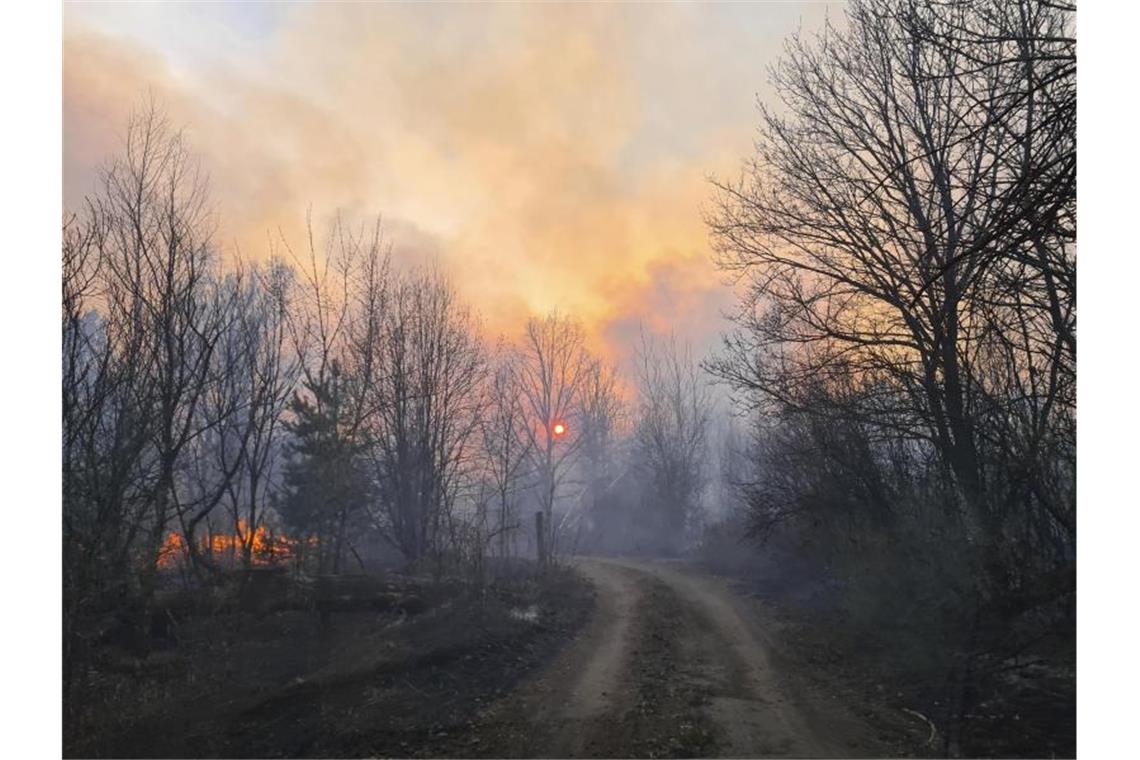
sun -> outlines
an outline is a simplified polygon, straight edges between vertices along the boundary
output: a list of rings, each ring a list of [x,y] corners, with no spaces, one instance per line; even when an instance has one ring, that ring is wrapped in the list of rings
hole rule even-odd
[[[553,436],[556,438],[560,438],[564,436],[567,431],[567,427],[564,422],[558,421],[553,424],[552,429]]]

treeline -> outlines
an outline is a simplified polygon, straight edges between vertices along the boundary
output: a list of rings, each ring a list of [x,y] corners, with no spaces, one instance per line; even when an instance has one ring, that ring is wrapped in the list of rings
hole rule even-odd
[[[763,106],[757,148],[738,182],[719,182],[719,202],[709,220],[720,265],[739,278],[746,295],[736,316],[737,328],[710,369],[730,383],[758,420],[741,482],[748,527],[795,560],[806,558],[840,584],[857,619],[938,677],[933,696],[946,752],[961,752],[963,719],[996,682],[1047,646],[1068,647],[1075,638],[1076,102],[1072,6],[1041,0],[947,2],[856,0],[848,6],[844,27],[829,26],[812,39],[792,38],[771,77],[783,103]]]
[[[110,611],[147,608],[158,587],[169,580],[167,553],[177,550],[186,581],[202,586],[232,567],[257,563],[268,532],[290,535],[291,559],[305,573],[360,572],[362,546],[383,540],[412,569],[484,577],[486,557],[541,553],[544,560],[605,528],[592,517],[615,503],[640,512],[672,550],[681,547],[703,489],[703,454],[711,404],[696,366],[674,342],[642,338],[638,375],[624,384],[612,368],[588,350],[582,327],[559,313],[529,320],[512,340],[487,341],[477,318],[439,268],[396,269],[379,225],[353,228],[338,219],[323,237],[312,230],[304,247],[280,239],[259,264],[222,254],[215,242],[206,178],[180,134],[152,104],[130,120],[121,154],[110,160],[84,210],[66,216],[63,238],[63,519],[65,623],[71,645],[84,641],[85,626]],[[221,532],[233,557],[218,557],[210,537]],[[543,513],[543,532],[536,535],[535,512]]]

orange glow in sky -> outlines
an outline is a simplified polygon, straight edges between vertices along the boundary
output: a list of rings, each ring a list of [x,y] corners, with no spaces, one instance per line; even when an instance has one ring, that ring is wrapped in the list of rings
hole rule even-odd
[[[260,258],[283,238],[303,250],[308,209],[319,237],[338,213],[349,222],[368,223],[380,215],[397,266],[442,265],[481,318],[487,337],[519,335],[526,318],[556,309],[581,321],[594,351],[615,362],[625,358],[640,331],[675,332],[701,355],[725,327],[721,314],[736,301],[713,262],[703,215],[712,197],[708,176],[734,177],[753,148],[757,100],[776,102],[766,74],[790,32],[818,26],[830,11],[826,3],[666,4],[311,4],[234,2],[209,4],[67,3],[64,15],[64,206],[79,211],[104,162],[119,149],[128,113],[151,92],[185,134],[210,179],[219,247]]]

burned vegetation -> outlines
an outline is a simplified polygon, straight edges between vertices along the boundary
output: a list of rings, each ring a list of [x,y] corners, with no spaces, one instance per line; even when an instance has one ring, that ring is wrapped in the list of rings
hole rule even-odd
[[[121,154],[107,161],[98,192],[65,221],[63,299],[64,724],[68,755],[430,754],[435,730],[445,735],[573,634],[593,602],[585,581],[565,568],[568,554],[597,544],[618,489],[633,515],[653,516],[638,543],[677,551],[691,531],[709,406],[692,360],[674,343],[645,338],[640,411],[630,413],[615,370],[589,351],[582,326],[558,312],[526,322],[516,340],[486,341],[476,317],[440,270],[394,268],[379,225],[353,228],[335,218],[322,240],[299,252],[281,238],[266,262],[224,261],[215,244],[205,178],[183,138],[150,102],[130,119]],[[358,728],[319,717],[325,699],[340,706],[370,704]],[[668,486],[678,463],[690,473],[686,490],[670,496]],[[635,488],[634,470],[651,486]],[[669,410],[683,410],[679,429]]]
[[[380,224],[310,219],[305,242],[276,235],[255,262],[219,246],[206,175],[185,139],[153,101],[136,110],[84,207],[65,214],[62,257],[63,748],[67,756],[395,756],[787,754],[1056,756],[1075,754],[1076,398],[1075,44],[1071,7],[1038,0],[955,2],[852,0],[843,23],[791,40],[770,75],[781,102],[762,103],[756,149],[736,180],[715,181],[706,217],[716,261],[739,299],[731,331],[703,363],[682,340],[642,333],[621,371],[594,352],[585,327],[557,310],[493,341],[441,266],[400,266]]]
[[[709,220],[720,265],[738,278],[744,293],[736,329],[709,368],[730,384],[755,415],[748,454],[731,462],[743,489],[737,526],[767,543],[746,574],[777,599],[793,603],[818,629],[814,655],[838,645],[830,664],[861,670],[865,685],[892,695],[936,728],[926,750],[956,756],[1075,754],[1076,600],[1076,67],[1073,8],[1051,1],[851,3],[844,28],[829,26],[813,38],[794,36],[771,76],[783,103],[762,105],[757,149],[738,182],[719,182],[719,203]],[[714,561],[725,560],[726,527],[708,543]]]

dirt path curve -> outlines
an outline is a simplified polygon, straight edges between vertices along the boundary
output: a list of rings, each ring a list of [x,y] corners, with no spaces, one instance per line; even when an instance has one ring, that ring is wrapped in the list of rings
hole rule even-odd
[[[851,751],[849,736],[858,729],[844,716],[829,715],[828,725],[813,725],[773,668],[764,641],[766,637],[745,603],[720,579],[672,568],[668,565],[640,563],[634,566],[665,583],[700,617],[703,627],[687,633],[697,636],[703,657],[705,684],[711,694],[709,712],[722,737],[719,754],[730,757],[778,756],[783,757],[824,757],[847,756]]]
[[[734,593],[723,581],[684,564],[593,558],[576,560],[575,565],[595,586],[598,604],[590,624],[551,665],[487,711],[477,728],[484,739],[481,750],[490,754],[547,757],[718,756],[729,757],[847,757],[880,755],[870,731],[852,717],[852,712],[816,693],[799,689],[773,667],[761,616],[750,601]]]

